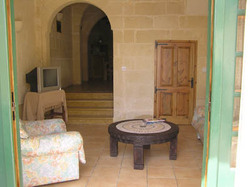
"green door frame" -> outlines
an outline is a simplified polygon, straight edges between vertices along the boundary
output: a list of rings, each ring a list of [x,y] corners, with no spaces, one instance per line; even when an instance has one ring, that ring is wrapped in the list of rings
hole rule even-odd
[[[15,37],[14,23],[14,10],[13,6],[14,4],[12,0],[0,0],[0,49],[1,53],[0,58],[0,146],[0,176],[1,186],[7,187],[11,187],[22,186],[22,177],[22,172],[21,162],[17,162],[22,159],[20,159],[20,144],[19,129],[19,125],[15,126],[13,122],[12,103],[12,98],[14,99],[14,105],[16,110],[14,112],[15,120],[18,125],[19,116],[18,115],[18,109],[16,75]],[[11,91],[11,85],[14,84],[14,92],[12,97]],[[12,72],[14,79],[11,81]],[[10,17],[10,22],[7,21]],[[13,69],[10,66],[12,63]],[[17,172],[19,167],[19,173]],[[16,142],[15,137],[17,140]]]
[[[230,156],[232,132],[232,118],[233,110],[234,84],[231,83],[234,81],[234,71],[235,53],[236,30],[235,26],[237,22],[236,17],[238,0],[209,0],[209,6],[214,2],[214,10],[209,10],[212,20],[209,16],[208,43],[208,68],[210,65],[210,58],[212,58],[212,78],[211,101],[210,126],[208,130],[208,123],[205,124],[204,148],[202,180],[202,186],[214,187],[217,186],[233,186],[234,172],[230,167]],[[15,156],[13,130],[12,116],[11,95],[10,63],[9,54],[10,50],[12,50],[14,81],[14,94],[16,110],[16,122],[18,122],[18,110],[16,78],[15,36],[14,23],[14,17],[13,0],[0,0],[0,48],[1,52],[0,59],[0,143],[0,176],[1,186],[13,187],[18,185],[18,176],[16,173]],[[208,70],[206,105],[206,121],[208,121],[210,88],[209,77],[210,72]],[[11,16],[11,34],[12,40],[11,47],[8,41],[8,27],[7,20]],[[17,134],[18,156],[20,161],[20,142],[19,134]],[[11,15],[7,16],[6,2],[10,2]],[[19,161],[20,176],[22,176],[21,169],[21,164]],[[20,178],[20,186],[22,186],[22,177]],[[211,33],[211,23],[213,24]],[[19,132],[18,125],[16,131]]]
[[[206,109],[204,141],[202,180],[202,187],[225,187],[223,186],[230,187],[234,186],[234,169],[230,168],[231,154],[231,145],[233,133],[232,132],[234,98],[234,82],[236,42],[237,20],[237,16],[238,0],[209,0],[208,32],[208,50],[207,65],[208,73],[207,71]],[[210,106],[210,101],[211,103],[211,109]]]

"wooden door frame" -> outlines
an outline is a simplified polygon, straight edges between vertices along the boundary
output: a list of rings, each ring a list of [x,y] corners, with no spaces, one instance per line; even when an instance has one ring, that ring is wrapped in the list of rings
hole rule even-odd
[[[156,40],[155,43],[155,49],[154,66],[154,89],[156,88],[157,82],[157,46],[162,44],[173,43],[193,43],[194,45],[194,61],[193,66],[194,72],[193,93],[193,109],[192,114],[194,111],[194,109],[196,105],[196,93],[197,75],[197,47],[198,42],[195,40]],[[154,92],[154,115],[152,116],[156,117],[157,115],[157,95],[155,91]]]

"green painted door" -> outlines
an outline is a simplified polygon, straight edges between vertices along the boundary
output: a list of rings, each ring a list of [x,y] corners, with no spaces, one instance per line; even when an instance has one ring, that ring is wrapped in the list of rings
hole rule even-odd
[[[241,79],[244,33],[244,20],[246,0],[210,0],[209,3],[210,10],[209,11],[208,21],[209,25],[208,34],[207,80],[206,113],[205,135],[203,157],[202,186],[213,187],[230,187],[234,186],[234,178],[236,162],[236,156],[238,129],[240,103],[241,83]]]
[[[16,99],[17,98],[16,83],[15,77],[16,73],[15,45],[14,17],[13,1],[5,0],[0,0],[0,186],[5,187],[9,187],[22,186],[22,182],[21,178],[22,174],[20,173],[21,169],[20,156],[20,143],[19,132],[19,126],[15,124],[18,123],[18,103]]]

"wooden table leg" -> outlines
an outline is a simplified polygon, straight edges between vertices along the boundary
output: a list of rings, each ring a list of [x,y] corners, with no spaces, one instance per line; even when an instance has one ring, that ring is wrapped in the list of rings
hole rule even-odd
[[[144,156],[143,145],[134,145],[133,147],[134,163],[134,169],[138,169],[142,170],[144,167]]]
[[[171,140],[170,143],[170,152],[169,159],[172,160],[176,160],[177,156],[177,136]]]
[[[144,145],[143,148],[146,149],[150,149],[150,145]]]
[[[118,154],[118,141],[110,136],[110,156],[112,157],[116,157]]]
[[[66,115],[64,105],[62,103],[62,117],[65,122],[66,122]]]

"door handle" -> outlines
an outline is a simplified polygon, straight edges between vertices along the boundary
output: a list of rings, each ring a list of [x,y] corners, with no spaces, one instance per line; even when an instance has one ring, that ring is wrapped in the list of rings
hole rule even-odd
[[[194,84],[194,78],[192,76],[191,80],[187,81],[191,83],[191,88],[193,88]]]
[[[155,87],[155,93],[158,91],[165,91],[169,89],[162,89]]]

